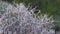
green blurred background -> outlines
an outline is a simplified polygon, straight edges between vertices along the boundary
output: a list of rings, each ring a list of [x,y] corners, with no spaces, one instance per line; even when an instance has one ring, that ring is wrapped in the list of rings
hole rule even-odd
[[[14,4],[15,3],[21,3],[21,2],[25,4],[26,6],[31,5],[34,7],[37,6],[37,9],[41,10],[41,14],[46,14],[44,13],[51,15],[55,16],[54,17],[54,20],[57,22],[54,22],[55,26],[54,28],[56,31],[60,31],[60,0],[4,0],[2,1],[6,1],[6,2]]]

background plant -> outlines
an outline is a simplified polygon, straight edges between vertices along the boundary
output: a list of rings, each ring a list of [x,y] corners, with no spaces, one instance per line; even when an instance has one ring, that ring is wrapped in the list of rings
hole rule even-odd
[[[38,6],[37,7],[38,10],[41,10],[42,13],[40,14],[45,14],[46,13],[50,15],[54,15],[54,18],[56,22],[53,23],[56,25],[56,29],[55,27],[56,31],[59,29],[60,31],[60,0],[4,0],[2,1],[6,1],[10,3],[16,3],[14,2],[18,3],[22,2],[26,4],[27,5],[32,5],[32,7]],[[38,12],[38,11],[37,10],[37,12]],[[58,27],[58,28],[57,29],[57,27]]]

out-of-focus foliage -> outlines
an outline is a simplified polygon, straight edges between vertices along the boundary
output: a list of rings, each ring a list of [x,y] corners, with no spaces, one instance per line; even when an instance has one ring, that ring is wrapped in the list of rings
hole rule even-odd
[[[12,2],[18,3],[22,2],[26,4],[27,5],[32,5],[34,7],[35,6],[39,7],[37,8],[40,9],[42,12],[42,14],[47,13],[51,15],[54,15],[54,19],[59,22],[55,22],[56,27],[58,26],[60,29],[60,0],[4,0],[7,1],[11,3],[14,3]],[[58,28],[56,28],[56,29],[57,29]]]
[[[3,10],[0,11],[0,15],[2,16],[0,17],[0,25],[1,27],[0,27],[0,32],[2,32],[2,29],[4,34],[52,34],[55,33],[55,30],[51,29],[52,27],[54,27],[54,25],[53,22],[54,22],[53,17],[51,16],[49,18],[47,14],[45,14],[38,17],[37,19],[36,16],[35,17],[33,16],[34,15],[34,12],[36,9],[34,7],[33,9],[29,10],[28,9],[30,9],[28,7],[26,8],[23,3],[20,3],[20,4],[16,4],[16,6],[13,6],[12,4],[9,4],[4,2],[0,2],[0,3],[3,3],[1,4],[2,9],[4,9],[5,8],[6,9],[6,12],[5,12],[2,14],[2,12]],[[2,28],[2,27],[4,27]],[[9,32],[7,33],[7,32]],[[5,11],[5,10],[4,11]]]
[[[6,1],[10,3],[15,3],[13,2],[17,3],[21,3],[22,2],[27,5],[38,6],[39,10],[40,9],[42,8],[42,4],[43,0],[4,0],[2,1]]]
[[[25,3],[27,5],[32,5],[33,7],[36,6],[40,9],[41,9],[41,10],[44,14],[46,12],[47,13],[54,14],[58,13],[59,8],[60,6],[60,2],[59,4],[60,0],[5,0],[3,1],[7,1],[11,3],[15,3],[13,2],[18,3],[22,2]]]

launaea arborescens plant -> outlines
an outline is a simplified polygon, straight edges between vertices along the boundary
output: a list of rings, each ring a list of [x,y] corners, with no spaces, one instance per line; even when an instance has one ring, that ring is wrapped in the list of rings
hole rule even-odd
[[[0,12],[1,17],[0,18],[0,25],[1,25],[0,29],[1,27],[0,31],[4,33],[5,34],[54,34],[56,32],[52,29],[51,28],[55,25],[53,23],[54,21],[52,17],[48,17],[48,15],[46,14],[42,15],[37,18],[32,15],[34,15],[34,11],[37,10],[35,8],[28,10],[29,8],[24,6],[24,4],[23,3],[17,4],[15,5],[17,6],[15,6],[11,4],[5,3],[4,2],[2,3],[1,1],[3,9],[6,9],[3,11],[5,11],[2,15],[2,9]]]

